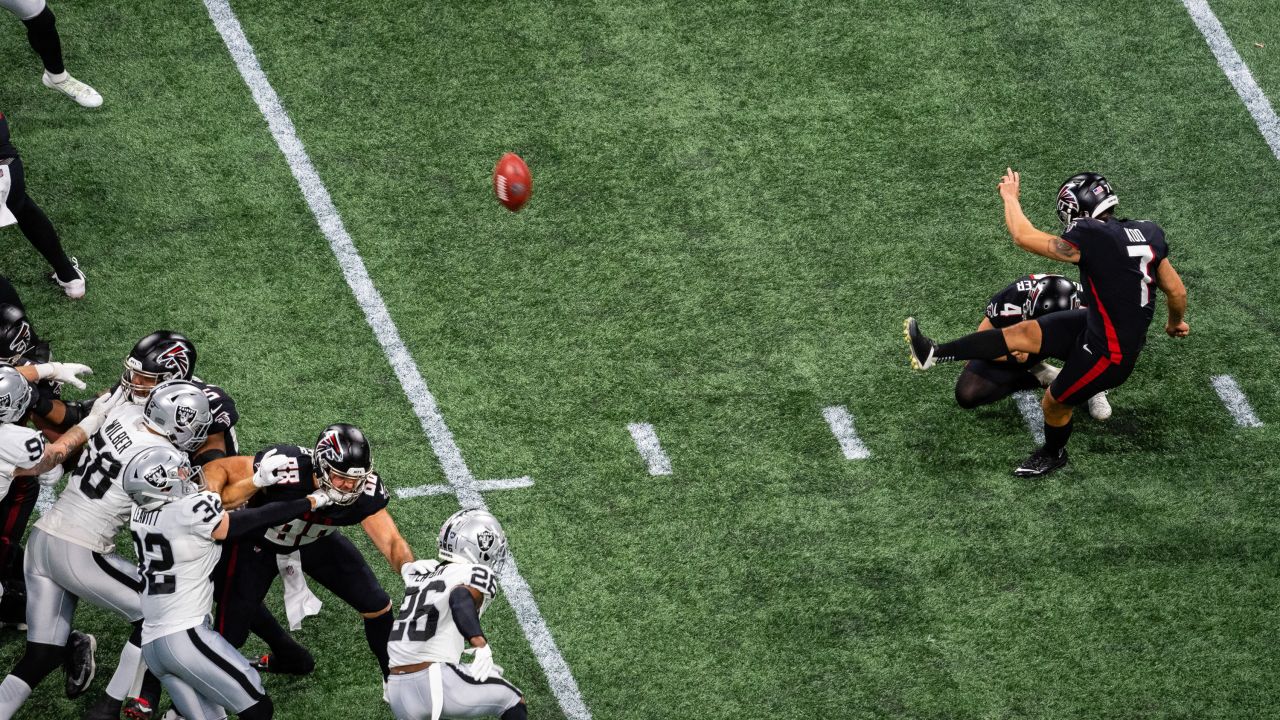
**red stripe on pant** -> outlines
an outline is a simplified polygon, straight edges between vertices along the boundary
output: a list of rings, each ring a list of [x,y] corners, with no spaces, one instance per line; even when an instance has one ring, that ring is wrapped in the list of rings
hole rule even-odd
[[[0,531],[0,544],[3,548],[5,556],[9,547],[16,548],[21,538],[21,534],[26,528],[16,528],[19,517],[22,513],[22,508],[32,488],[32,483],[26,479],[16,479],[13,488],[13,494],[8,498],[11,503],[5,516],[3,527]],[[16,537],[13,535],[16,529]]]
[[[1106,370],[1112,363],[1109,358],[1103,357],[1083,376],[1071,386],[1060,396],[1054,398],[1060,402],[1066,402],[1068,398],[1074,394]]]
[[[231,593],[231,584],[233,580],[237,557],[240,545],[238,542],[233,545],[224,580],[224,586],[221,600],[218,609],[218,630],[220,634],[224,633],[226,615],[229,610],[229,597]]]

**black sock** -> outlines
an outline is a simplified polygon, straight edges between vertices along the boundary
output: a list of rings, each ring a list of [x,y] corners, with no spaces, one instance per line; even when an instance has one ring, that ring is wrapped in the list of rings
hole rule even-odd
[[[1045,439],[1044,450],[1052,454],[1056,454],[1065,448],[1073,429],[1073,424],[1070,420],[1064,425],[1059,427],[1051,426],[1046,422],[1044,426]]]
[[[60,238],[45,213],[31,200],[27,199],[16,207],[11,198],[7,205],[13,214],[22,233],[49,263],[63,282],[70,282],[78,277],[73,265],[61,246]]]
[[[56,29],[55,18],[50,9],[46,6],[43,11],[31,19],[23,21],[27,28],[28,39],[33,50],[39,55],[46,70],[51,74],[58,74],[65,71],[62,54],[60,39]]]
[[[519,701],[516,705],[506,711],[500,716],[500,720],[527,720],[527,708],[526,704]]]
[[[162,684],[158,677],[148,669],[144,673],[142,684],[141,683],[140,697],[146,700],[153,710],[158,708],[161,696],[162,688]]]
[[[259,604],[250,622],[250,630],[268,644],[271,654],[288,663],[313,664],[313,660],[308,650],[294,639],[263,604]]]
[[[371,650],[377,659],[384,679],[389,676],[389,666],[388,645],[390,632],[392,628],[394,620],[392,612],[388,611],[378,616],[364,619],[364,628],[367,642]]]
[[[950,342],[939,345],[936,354],[937,361],[967,360],[974,359],[995,359],[1009,354],[1009,349],[1004,338],[1002,329],[994,329],[972,333]]]

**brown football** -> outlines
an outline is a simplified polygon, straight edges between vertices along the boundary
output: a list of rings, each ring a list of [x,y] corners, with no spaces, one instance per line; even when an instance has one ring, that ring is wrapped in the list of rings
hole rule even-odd
[[[532,187],[532,178],[528,167],[522,158],[514,153],[505,153],[496,165],[493,178],[494,190],[499,202],[512,212],[518,211],[530,198]]]

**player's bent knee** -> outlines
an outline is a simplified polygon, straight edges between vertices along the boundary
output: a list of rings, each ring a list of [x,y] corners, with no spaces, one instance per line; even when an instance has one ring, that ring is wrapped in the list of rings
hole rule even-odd
[[[273,702],[268,695],[254,705],[237,714],[240,720],[270,720],[274,714],[274,707]]]
[[[523,697],[522,697],[519,702],[507,710],[500,716],[500,720],[526,720],[527,716],[527,706]]]

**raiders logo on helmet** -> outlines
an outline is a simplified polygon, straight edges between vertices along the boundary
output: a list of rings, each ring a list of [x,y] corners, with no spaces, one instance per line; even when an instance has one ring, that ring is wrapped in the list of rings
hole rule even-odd
[[[486,529],[477,534],[476,537],[477,545],[481,552],[486,553],[490,550],[494,543],[496,536],[490,531]]]
[[[0,414],[9,409],[12,405],[12,400],[10,395],[6,394],[0,394]]]
[[[157,465],[145,474],[143,479],[150,485],[157,489],[164,490],[167,486],[166,478],[167,476],[166,468],[162,465]]]
[[[175,420],[178,425],[183,426],[189,426],[196,417],[197,414],[194,408],[183,406],[179,406],[175,408]]]

